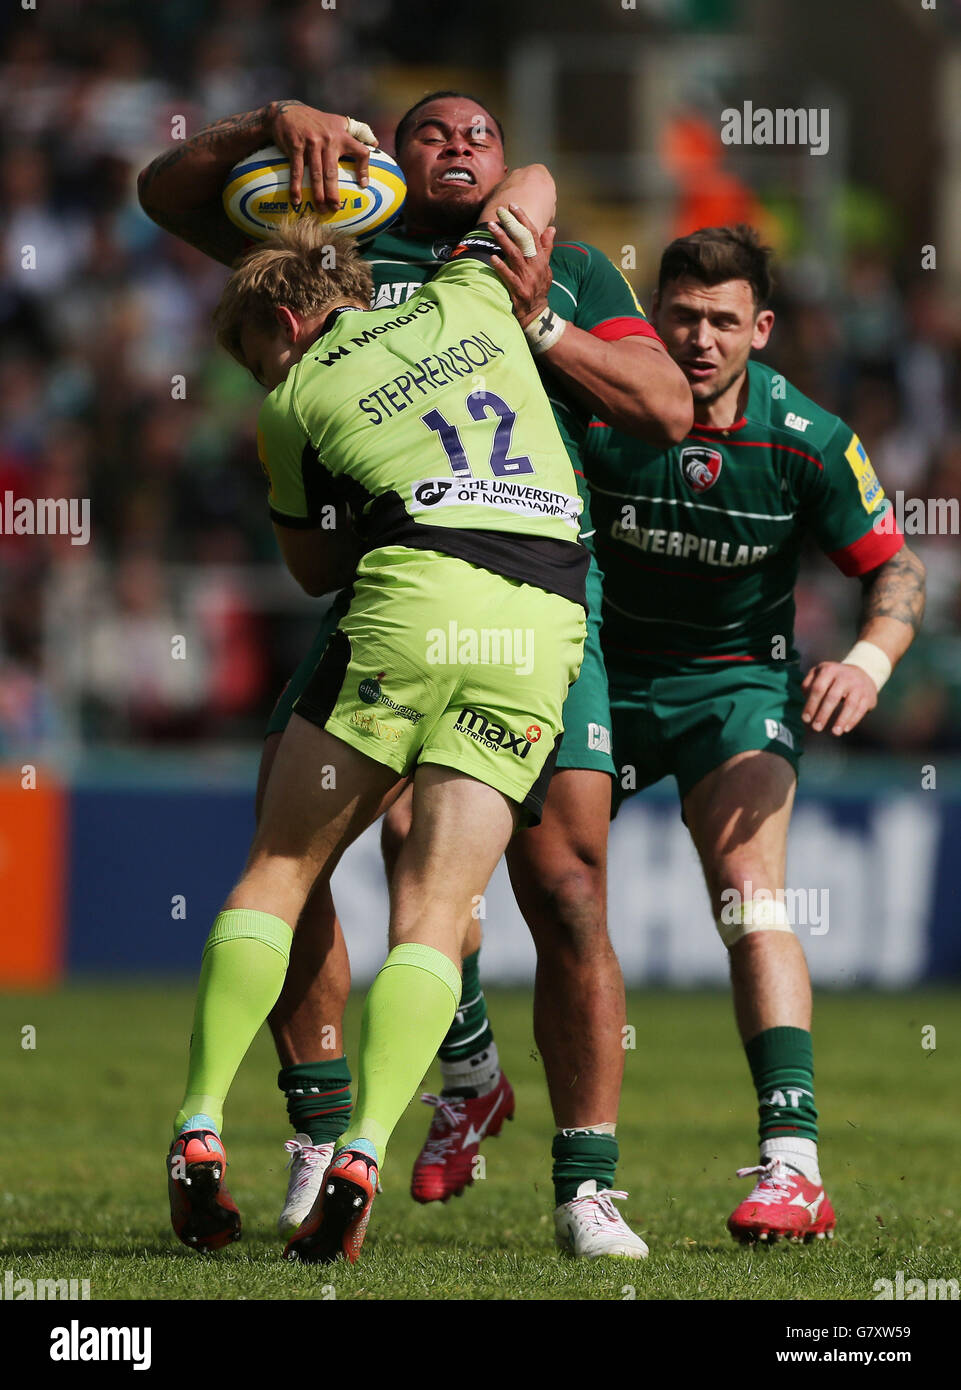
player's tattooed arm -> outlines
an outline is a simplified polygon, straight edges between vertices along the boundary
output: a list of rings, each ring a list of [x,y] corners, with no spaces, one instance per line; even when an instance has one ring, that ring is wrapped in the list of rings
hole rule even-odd
[[[831,732],[837,737],[852,730],[877,703],[879,686],[909,647],[919,629],[924,612],[925,570],[922,560],[904,545],[893,557],[861,578],[863,597],[857,645],[848,655],[852,660],[819,662],[807,672],[801,686],[807,697],[801,719],[818,732],[831,723]],[[860,643],[871,644],[862,649]]]
[[[139,173],[138,192],[143,208],[156,223],[224,264],[231,265],[249,244],[241,231],[230,223],[220,201],[227,174],[236,162],[266,144],[278,144],[291,160],[291,190],[293,202],[299,201],[303,176],[309,171],[313,188],[323,188],[325,202],[337,202],[338,159],[347,154],[357,158],[358,176],[367,172],[368,146],[352,136],[348,117],[317,111],[294,99],[271,102],[256,110],[222,118],[185,142],[178,142]]]
[[[894,665],[901,658],[920,629],[925,607],[925,566],[919,557],[904,544],[896,554],[875,570],[861,578],[863,593],[859,639],[873,641],[884,650]]]
[[[272,103],[265,107],[220,119],[183,142],[177,142],[143,169],[138,177],[138,194],[142,208],[158,225],[226,265],[231,265],[248,243],[242,232],[231,224],[223,209],[221,195],[228,172],[237,161],[270,141],[269,124],[271,106],[283,106],[288,103]]]

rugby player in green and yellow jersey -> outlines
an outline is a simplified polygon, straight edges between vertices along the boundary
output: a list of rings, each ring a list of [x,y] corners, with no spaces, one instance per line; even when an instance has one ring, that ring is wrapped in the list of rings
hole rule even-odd
[[[316,1262],[358,1258],[389,1137],[449,1027],[461,997],[461,959],[474,908],[518,823],[539,817],[563,725],[562,707],[582,663],[589,554],[578,538],[581,506],[573,470],[507,291],[490,262],[500,248],[482,223],[521,199],[539,235],[554,214],[554,183],[542,165],[509,174],[484,206],[481,226],[401,309],[368,310],[371,275],[354,244],[311,221],[295,222],[244,258],[229,280],[215,317],[219,339],[270,391],[257,423],[261,458],[270,483],[270,509],[285,561],[309,593],[330,589],[329,560],[315,530],[325,505],[348,510],[361,553],[348,604],[294,707],[275,760],[260,821],[243,875],[214,923],[203,957],[184,1100],[176,1118],[168,1166],[172,1222],[184,1243],[214,1247],[239,1235],[239,1219],[223,1183],[226,1159],[219,1134],[225,1097],[237,1067],[283,986],[293,933],[309,896],[399,781],[413,780],[412,822],[391,881],[390,952],[365,1001],[361,1038],[357,1104],[310,1212],[289,1243],[286,1256]],[[524,632],[527,663],[464,661],[459,647],[438,654],[431,633],[454,622],[462,633]]]
[[[836,1220],[819,1175],[811,1034],[811,989],[804,953],[794,933],[784,893],[786,843],[805,725],[842,737],[874,707],[885,679],[913,640],[923,613],[924,565],[905,545],[863,445],[851,429],[749,355],[767,344],[772,328],[770,254],[750,227],[703,229],[670,244],[662,257],[653,320],[691,385],[696,421],[686,440],[666,451],[653,450],[595,420],[585,456],[599,560],[604,572],[603,643],[611,690],[617,801],[669,774],[676,779],[684,817],[701,861],[718,930],[729,953],[736,1019],[757,1092],[760,1118],[760,1162],[739,1172],[759,1179],[728,1220],[729,1231],[741,1241],[831,1236]],[[802,677],[793,639],[794,599],[802,542],[809,533],[845,575],[860,579],[864,596],[856,644],[840,661],[820,661]]]
[[[514,890],[538,950],[533,1017],[557,1128],[553,1144],[556,1237],[573,1255],[642,1254],[646,1248],[611,1205],[618,1146],[614,1133],[623,1067],[624,984],[606,930],[606,847],[613,770],[607,688],[599,641],[600,573],[591,560],[589,634],[582,671],[565,704],[565,733],[540,824],[513,837],[506,856]],[[536,357],[575,470],[592,409],[655,445],[680,440],[691,421],[691,401],[686,382],[651,329],[623,276],[596,248],[575,242],[555,245],[549,229],[532,257],[521,257],[502,236],[501,269],[523,326],[553,310],[556,339]],[[287,980],[269,1020],[282,1065],[279,1080],[295,1130],[288,1195],[280,1221],[283,1235],[298,1227],[351,1110],[351,1081],[340,1026],[351,974],[328,885],[318,884],[296,935]],[[461,93],[439,92],[418,101],[399,123],[394,150],[409,183],[403,224],[378,238],[367,253],[374,276],[373,307],[401,306],[435,270],[455,238],[467,230],[506,166],[501,125],[481,103]],[[338,155],[366,158],[357,123],[292,102],[276,102],[258,111],[224,119],[155,159],[139,178],[142,205],[159,224],[228,265],[244,249],[244,239],[223,214],[220,191],[234,161],[273,140],[292,156],[292,195],[297,198],[302,170],[335,201]],[[418,1201],[444,1200],[471,1182],[478,1145],[513,1113],[513,1092],[500,1066],[478,974],[479,920],[465,946],[463,1001],[439,1053],[442,1082],[426,1144],[415,1165],[411,1190]],[[258,797],[261,804],[282,730],[338,619],[334,613],[286,689],[267,728]],[[400,852],[409,816],[409,794],[394,806],[384,823],[384,856],[390,871]],[[581,517],[588,547],[592,528],[586,510]],[[350,583],[347,552],[338,582]]]

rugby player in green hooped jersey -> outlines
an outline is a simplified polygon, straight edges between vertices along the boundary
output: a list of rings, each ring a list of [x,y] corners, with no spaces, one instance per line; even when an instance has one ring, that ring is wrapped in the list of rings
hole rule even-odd
[[[606,928],[606,858],[612,775],[608,697],[599,639],[600,574],[593,559],[588,580],[590,610],[588,640],[582,671],[565,704],[563,740],[539,827],[518,831],[506,851],[512,883],[538,952],[534,1007],[536,1041],[544,1063],[557,1133],[553,1142],[556,1237],[574,1256],[643,1255],[647,1250],[611,1204],[618,1153],[615,1128],[625,1054],[623,982]],[[653,333],[623,276],[597,249],[580,243],[555,244],[549,229],[528,258],[501,236],[501,266],[519,321],[530,328],[557,424],[579,475],[579,456],[592,410],[655,445],[681,439],[693,416],[688,385]],[[326,1163],[352,1112],[351,1080],[340,1029],[350,978],[347,953],[327,884],[313,893],[295,938],[287,980],[269,1020],[282,1066],[279,1078],[294,1129],[289,1190],[280,1221],[282,1235],[294,1231],[313,1201]],[[399,124],[394,148],[409,184],[403,224],[378,238],[367,253],[374,276],[374,307],[399,306],[433,273],[456,237],[468,230],[506,167],[500,123],[477,100],[459,93],[434,93],[412,107]],[[303,169],[336,205],[338,156],[355,155],[362,178],[367,148],[350,133],[370,134],[357,123],[292,102],[275,102],[260,110],[224,119],[156,159],[139,177],[141,202],[157,223],[229,265],[247,244],[223,213],[220,192],[236,160],[273,141],[291,156],[292,196],[298,198]],[[481,921],[475,920],[465,946],[463,1001],[439,1052],[442,1081],[427,1140],[413,1170],[412,1193],[418,1201],[445,1200],[471,1183],[479,1144],[514,1113],[513,1091],[502,1073],[478,973]],[[268,729],[258,791],[259,809],[290,709],[337,623],[336,608],[279,702]],[[385,817],[383,843],[389,872],[397,861],[410,816],[408,793]],[[588,546],[592,529],[586,512],[581,515]],[[319,536],[329,550],[331,532]]]
[[[392,877],[388,957],[364,1001],[356,1105],[310,1209],[284,1254],[319,1264],[359,1256],[389,1137],[452,1022],[461,996],[461,960],[473,910],[518,823],[540,816],[569,687],[580,671],[586,627],[588,552],[578,539],[581,505],[571,464],[504,284],[490,265],[500,246],[483,224],[496,214],[520,233],[513,197],[526,206],[538,235],[554,214],[554,182],[542,165],[510,173],[484,205],[480,224],[403,309],[368,309],[371,273],[351,239],[328,235],[316,220],[297,220],[243,258],[228,282],[215,316],[219,341],[270,390],[258,420],[259,453],[270,483],[270,512],[288,569],[310,594],[330,590],[332,560],[314,534],[327,506],[349,509],[360,555],[348,602],[296,703],[280,744],[247,865],[210,931],[202,962],[184,1099],[176,1117],[168,1167],[172,1222],[184,1243],[217,1246],[239,1236],[239,1218],[224,1184],[226,1158],[220,1135],[225,1098],[236,1069],[281,991],[294,932],[307,899],[399,783],[412,779],[412,822]],[[467,661],[457,647],[439,655],[430,634],[452,622],[463,631],[524,631],[529,661]],[[420,380],[429,394],[414,412],[399,409],[405,386]]]
[[[686,440],[666,451],[649,448],[594,420],[585,459],[604,586],[604,653],[610,678],[617,802],[669,774],[675,777],[686,823],[701,861],[718,931],[729,954],[736,1020],[757,1092],[760,1121],[759,1165],[737,1171],[758,1181],[727,1221],[733,1237],[743,1241],[831,1236],[836,1220],[819,1172],[811,1031],[811,987],[804,953],[789,908],[798,898],[784,893],[786,843],[805,725],[841,738],[877,704],[878,691],[919,630],[924,604],[924,566],[906,546],[862,443],[842,421],[806,398],[771,368],[750,360],[751,350],[765,348],[772,330],[770,253],[750,227],[703,229],[670,244],[662,258],[652,319],[691,385],[696,421]],[[794,594],[804,536],[811,535],[843,574],[860,579],[863,595],[856,643],[840,660],[820,660],[802,677],[793,640]]]

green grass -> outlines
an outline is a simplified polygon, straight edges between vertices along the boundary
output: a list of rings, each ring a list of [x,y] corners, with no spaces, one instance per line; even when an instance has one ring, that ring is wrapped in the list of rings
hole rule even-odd
[[[0,1095],[5,1096],[0,1145],[0,1276],[89,1279],[92,1299],[319,1299],[333,1291],[338,1299],[620,1299],[631,1285],[639,1299],[871,1299],[877,1278],[961,1278],[961,1165],[957,1164],[958,995],[945,992],[886,996],[827,995],[819,998],[815,1033],[823,1170],[840,1221],[836,1242],[744,1250],[726,1234],[725,1219],[748,1185],[733,1170],[756,1161],[754,1096],[725,995],[663,993],[630,995],[628,1018],[637,1029],[637,1049],[629,1051],[621,1116],[619,1183],[631,1193],[622,1210],[652,1248],[648,1261],[572,1262],[556,1255],[552,1245],[549,1106],[530,1030],[530,998],[525,992],[489,992],[490,1009],[504,1065],[518,1095],[517,1121],[485,1146],[487,1177],[447,1206],[418,1207],[408,1196],[410,1166],[426,1131],[428,1110],[413,1103],[395,1134],[361,1263],[312,1270],[282,1263],[274,1225],[285,1189],[283,1140],[289,1136],[270,1040],[264,1031],[244,1063],[230,1098],[226,1136],[231,1163],[230,1188],[245,1218],[244,1240],[217,1257],[198,1257],[177,1244],[168,1225],[163,1160],[182,1082],[194,987],[177,984],[72,987],[56,994],[0,999]],[[938,1028],[938,1050],[921,1048],[923,1025]],[[21,1027],[36,1027],[36,1050],[21,1049]],[[359,1005],[353,1000],[347,1038],[355,1050]]]

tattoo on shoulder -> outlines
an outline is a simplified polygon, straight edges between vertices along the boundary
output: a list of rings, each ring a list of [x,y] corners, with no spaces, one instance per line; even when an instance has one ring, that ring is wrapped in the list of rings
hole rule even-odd
[[[185,141],[174,145],[164,153],[153,160],[140,174],[138,180],[138,186],[141,196],[147,191],[158,175],[177,164],[187,154],[189,142]]]
[[[179,142],[154,160],[141,174],[139,184],[141,195],[147,193],[151,185],[159,175],[174,166],[187,155],[208,150],[213,147],[225,136],[232,136],[255,128],[264,121],[264,108],[258,108],[249,112],[223,118],[204,128],[188,140]],[[282,113],[292,107],[303,105],[298,99],[288,99],[274,103],[274,114]]]
[[[904,545],[899,551],[866,579],[863,610],[863,618],[886,617],[908,624],[915,636],[920,628],[925,608],[925,571],[921,560]]]
[[[228,137],[260,128],[264,120],[264,107],[224,118],[204,128],[188,140],[176,142],[147,166],[138,177],[138,192],[142,203],[155,223],[226,265],[231,265],[247,246],[246,237],[227,221],[218,203],[181,212],[163,206],[164,199],[151,196],[153,186],[161,176],[187,157],[217,149],[218,144]],[[304,103],[294,99],[274,103],[272,113],[276,114]]]

